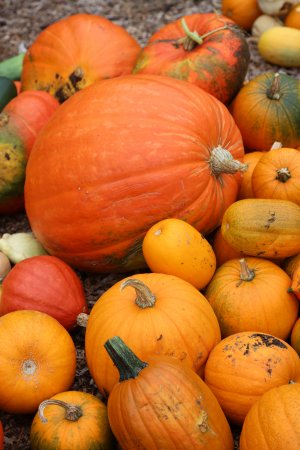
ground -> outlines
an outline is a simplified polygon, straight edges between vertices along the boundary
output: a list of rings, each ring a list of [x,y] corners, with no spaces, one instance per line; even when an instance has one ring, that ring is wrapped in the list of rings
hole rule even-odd
[[[150,1],[134,0],[119,0],[118,2],[102,0],[76,0],[64,2],[57,0],[3,0],[0,7],[0,60],[15,55],[29,46],[34,40],[40,31],[56,20],[71,14],[83,12],[101,15],[126,28],[128,32],[134,36],[141,45],[145,44],[152,33],[168,22],[190,13],[220,11],[220,1],[188,0],[180,2],[172,0],[154,0]],[[5,435],[5,449],[29,449],[29,433],[32,416],[23,416],[0,413],[0,417],[3,423]],[[72,333],[76,346],[78,367],[73,389],[86,391],[99,395],[86,367],[84,355],[84,329],[80,328]],[[84,273],[79,273],[84,285],[86,295],[91,308],[100,295],[114,283],[125,276],[112,274],[104,275],[92,275]],[[0,236],[6,232],[10,233],[29,230],[29,225],[25,214],[21,213],[13,216],[0,217]],[[264,62],[258,54],[255,42],[248,36],[248,40],[251,52],[251,60],[247,76],[250,79],[259,73],[269,70],[276,71],[279,67],[270,65]],[[238,430],[234,430],[236,449],[238,446]],[[297,74],[296,69],[285,70],[286,73]]]

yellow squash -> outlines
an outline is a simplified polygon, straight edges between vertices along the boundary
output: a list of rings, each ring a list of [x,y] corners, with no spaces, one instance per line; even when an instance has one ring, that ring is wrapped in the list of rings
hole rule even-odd
[[[290,27],[275,26],[266,30],[260,37],[258,43],[258,49],[260,54],[267,62],[281,66],[288,67],[300,67],[300,30]]]

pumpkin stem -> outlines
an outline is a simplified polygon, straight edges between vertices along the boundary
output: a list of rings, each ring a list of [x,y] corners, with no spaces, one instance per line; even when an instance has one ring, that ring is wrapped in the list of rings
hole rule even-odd
[[[274,150],[281,149],[282,147],[282,143],[278,141],[274,141],[274,142],[271,147],[270,150]]]
[[[221,173],[233,174],[237,172],[243,172],[248,169],[248,165],[240,162],[239,160],[234,160],[232,155],[227,149],[223,148],[219,145],[218,147],[214,148],[211,152],[210,158],[208,162],[211,168],[211,172],[216,176],[223,174]]]
[[[122,291],[125,287],[130,286],[134,288],[136,292],[136,297],[135,302],[140,308],[144,308],[153,307],[156,301],[156,297],[155,296],[147,286],[140,280],[132,278],[129,278],[121,283],[120,291],[121,290]]]
[[[247,261],[243,258],[239,260],[240,264],[240,279],[243,281],[252,281],[255,277],[255,271],[252,269],[250,269],[246,262]]]
[[[276,171],[277,175],[276,174],[276,179],[280,181],[281,182],[285,183],[286,182],[291,178],[291,174],[288,168],[286,167],[282,168],[281,168]]]
[[[275,73],[272,83],[270,87],[267,91],[267,97],[272,100],[278,100],[281,98],[280,85],[280,73],[276,72],[278,73]]]
[[[71,421],[76,421],[83,415],[82,410],[78,405],[73,404],[65,402],[61,400],[52,399],[48,399],[40,403],[38,410],[38,414],[42,422],[45,423],[48,421],[44,414],[44,411],[47,405],[55,405],[60,406],[64,408],[66,412],[65,415],[65,419]]]
[[[183,45],[184,50],[189,51],[193,50],[193,49],[196,45],[200,45],[203,44],[205,38],[219,31],[223,30],[228,29],[228,24],[210,31],[200,36],[197,31],[190,31],[184,17],[181,20],[181,24],[185,33],[184,37],[177,40],[177,44],[182,45]]]
[[[141,370],[148,366],[148,363],[144,362],[137,357],[132,351],[124,342],[120,337],[116,336],[106,341],[104,345],[105,348],[118,370],[120,375],[119,381],[121,382],[132,378],[136,378]]]
[[[77,325],[85,328],[87,327],[88,317],[89,319],[89,314],[85,313],[79,313],[77,316],[76,321]]]

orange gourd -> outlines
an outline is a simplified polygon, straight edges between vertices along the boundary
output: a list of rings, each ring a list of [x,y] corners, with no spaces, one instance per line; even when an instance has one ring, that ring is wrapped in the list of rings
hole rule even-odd
[[[265,152],[254,151],[245,154],[243,161],[248,166],[246,171],[243,174],[242,180],[238,196],[239,200],[247,198],[254,198],[254,195],[252,185],[252,175],[255,168],[258,162],[261,158]]]
[[[146,266],[142,254],[142,241],[147,230],[155,223],[166,218],[173,217],[185,220],[205,235],[219,225],[226,207],[236,199],[241,179],[241,173],[247,167],[241,162],[244,152],[240,133],[227,108],[212,96],[192,84],[171,78],[152,75],[129,75],[96,83],[79,92],[59,107],[55,114],[40,133],[27,167],[25,188],[26,211],[34,234],[48,252],[79,269],[97,272],[127,272]],[[76,226],[64,226],[68,223],[76,223]]]
[[[123,450],[130,450],[140,448],[149,450],[164,449],[177,450],[188,449],[233,450],[233,439],[229,425],[216,399],[201,378],[185,365],[170,357],[150,355],[145,362],[139,359],[126,345],[119,337],[115,336],[105,343],[105,348],[119,371],[120,375],[120,382],[115,385],[108,399],[108,417],[113,432]]]
[[[35,413],[41,401],[70,388],[74,380],[76,365],[76,350],[72,338],[62,325],[52,317],[44,313],[31,310],[21,310],[12,312],[0,317],[0,408],[4,411],[15,414]]]
[[[286,342],[274,336],[254,331],[248,331],[231,335],[225,338],[214,347],[209,356],[205,366],[204,380],[215,395],[228,419],[233,423],[241,425],[253,404],[267,391],[274,387],[282,385],[296,379],[300,372],[299,357],[296,351]]]
[[[39,450],[43,449],[52,450],[62,450],[68,448],[74,450],[94,449],[109,450],[115,447],[116,444],[109,425],[106,405],[96,396],[86,392],[74,391],[65,391],[57,394],[41,403],[37,412],[33,419],[30,430],[30,442],[32,450]]]
[[[299,429],[300,413],[299,405],[300,401],[300,383],[292,383],[273,388],[264,394],[252,407],[247,415],[243,425],[240,437],[240,450],[279,450],[283,449],[296,450],[300,449],[300,433]]]
[[[300,29],[300,3],[293,5],[292,7],[286,16],[284,20],[285,26]]]
[[[246,30],[250,31],[253,23],[257,17],[259,17],[262,13],[258,5],[257,0],[247,0],[242,2],[239,0],[221,0],[221,10],[223,14],[231,19],[240,26]]]
[[[248,257],[244,259],[235,259],[225,262],[216,272],[206,289],[204,294],[214,310],[219,322],[223,338],[235,333],[254,330],[276,336],[284,340],[288,338],[298,316],[299,302],[293,294],[287,293],[291,282],[289,276],[279,267],[270,261],[258,258]]]
[[[99,15],[80,13],[62,18],[46,27],[29,47],[24,58],[21,79],[21,87],[22,91],[31,90],[45,90],[62,102],[79,90],[88,86],[98,80],[116,77],[130,73],[140,50],[140,46],[134,38],[122,27]]]
[[[127,343],[140,358],[146,358],[150,354],[170,355],[186,364],[197,372],[204,365],[210,351],[220,339],[220,330],[218,322],[212,308],[202,294],[191,284],[177,277],[165,274],[151,273],[133,275],[116,283],[103,294],[94,305],[88,318],[85,339],[85,351],[88,368],[98,388],[103,395],[107,396],[118,381],[118,372],[109,357],[103,346],[106,340],[117,333],[122,339],[126,339]]]

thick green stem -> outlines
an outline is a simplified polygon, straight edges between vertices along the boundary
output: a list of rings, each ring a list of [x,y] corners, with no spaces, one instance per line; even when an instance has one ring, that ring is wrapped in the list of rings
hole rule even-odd
[[[122,282],[121,285],[121,291],[126,287],[130,286],[134,288],[136,293],[136,297],[135,302],[140,308],[144,308],[153,307],[156,301],[156,297],[155,296],[148,287],[141,280],[132,278],[128,278],[128,279]]]
[[[177,43],[183,45],[183,48],[187,51],[191,51],[196,45],[200,45],[203,44],[205,38],[219,31],[223,30],[228,29],[228,25],[225,25],[221,27],[219,27],[204,34],[200,36],[197,31],[193,31],[193,32],[189,29],[184,17],[181,20],[181,24],[185,33],[185,36],[177,41]]]
[[[136,378],[141,370],[142,370],[149,365],[145,362],[141,361],[124,342],[120,337],[116,336],[106,341],[104,345],[105,348],[118,370],[120,375],[119,381],[121,382],[132,378]]]
[[[44,401],[39,405],[38,412],[40,418],[43,423],[44,423],[48,422],[44,414],[44,411],[47,405],[54,405],[59,406],[65,409],[65,419],[71,421],[76,421],[83,415],[81,407],[77,405],[65,402],[61,400],[51,399],[49,399]]]

